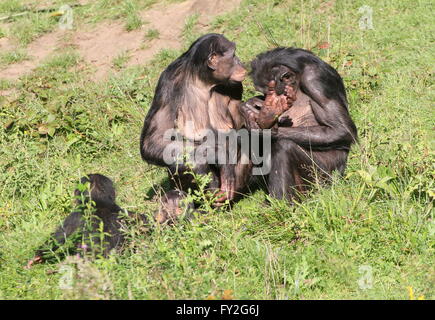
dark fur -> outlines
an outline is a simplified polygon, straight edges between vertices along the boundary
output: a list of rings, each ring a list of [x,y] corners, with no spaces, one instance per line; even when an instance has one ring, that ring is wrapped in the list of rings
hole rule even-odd
[[[351,145],[357,141],[357,130],[349,114],[345,89],[342,79],[335,69],[307,50],[292,48],[277,48],[258,55],[251,63],[252,68],[251,75],[257,90],[266,93],[269,81],[276,80],[276,94],[283,94],[286,85],[292,86],[297,91],[297,98],[292,107],[281,116],[272,133],[273,142],[272,147],[272,169],[268,179],[269,191],[274,197],[291,199],[297,191],[304,192],[308,184],[320,178],[324,180],[329,178],[334,170],[343,174],[346,166],[347,158]],[[288,71],[287,79],[280,78],[281,73]],[[287,125],[280,125],[286,120]]]
[[[324,85],[320,88],[323,96],[329,99],[339,101],[341,105],[346,107],[348,106],[344,85],[341,77],[335,69],[308,50],[296,48],[287,48],[281,47],[259,54],[251,63],[252,70],[250,73],[256,87],[262,89],[259,91],[264,92],[267,88],[267,84],[271,79],[267,77],[268,73],[273,67],[281,65],[286,66],[292,70],[298,75],[302,75],[307,67],[315,67],[316,79]],[[301,82],[301,89],[309,95],[311,87],[310,83]],[[277,88],[277,94],[283,94],[282,88]]]

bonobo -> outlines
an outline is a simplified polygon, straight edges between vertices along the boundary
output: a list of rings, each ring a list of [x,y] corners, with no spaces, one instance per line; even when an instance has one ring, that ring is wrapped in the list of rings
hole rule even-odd
[[[206,34],[195,41],[189,49],[167,67],[162,73],[158,82],[151,107],[145,118],[140,140],[140,150],[142,158],[149,163],[169,168],[169,175],[173,188],[185,191],[198,187],[189,171],[198,174],[211,174],[211,179],[208,188],[217,192],[217,203],[233,199],[237,191],[241,190],[246,184],[250,169],[250,164],[242,164],[240,160],[219,162],[217,158],[207,153],[203,162],[197,161],[190,158],[186,161],[176,161],[172,158],[167,159],[168,146],[176,146],[176,153],[179,158],[185,141],[190,143],[196,156],[200,151],[200,144],[206,140],[209,144],[208,134],[228,133],[243,126],[244,122],[238,108],[242,94],[242,82],[246,76],[246,71],[235,54],[236,46],[222,35],[218,34]],[[226,150],[224,146],[217,142],[212,146],[217,150]],[[168,138],[168,132],[175,132],[180,139]],[[224,151],[229,158],[238,153],[236,147],[236,152]]]
[[[126,224],[133,222],[141,223],[147,228],[150,226],[146,215],[132,212],[126,211],[127,215],[122,215],[123,210],[115,203],[115,189],[111,180],[105,176],[98,174],[89,174],[88,176],[82,177],[80,182],[82,186],[89,184],[89,188],[82,190],[76,189],[74,193],[76,198],[75,202],[76,208],[64,221],[62,225],[53,233],[48,241],[37,250],[35,256],[28,262],[27,267],[31,267],[34,263],[44,262],[47,258],[51,258],[56,251],[68,241],[72,246],[70,253],[77,253],[82,254],[86,251],[100,252],[103,256],[107,256],[112,249],[121,247],[125,239],[122,227]]]
[[[247,127],[251,129],[271,129],[272,142],[271,169],[267,179],[269,192],[273,197],[292,199],[297,193],[306,191],[309,184],[319,178],[323,180],[330,178],[333,171],[344,172],[351,145],[357,141],[357,130],[349,114],[345,89],[342,79],[335,69],[310,52],[302,49],[292,48],[277,48],[258,55],[251,63],[252,70],[250,74],[257,90],[263,93],[264,97],[255,97],[240,105],[240,110],[246,122]]]

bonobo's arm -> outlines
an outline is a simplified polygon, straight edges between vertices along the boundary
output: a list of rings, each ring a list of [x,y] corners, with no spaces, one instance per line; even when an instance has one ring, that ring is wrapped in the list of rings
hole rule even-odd
[[[39,263],[44,261],[44,254],[47,250],[56,251],[59,247],[59,245],[63,245],[65,242],[67,237],[71,236],[75,232],[79,229],[83,227],[84,221],[82,218],[82,212],[72,212],[64,221],[60,227],[51,235],[51,239],[46,242],[41,248],[37,250],[34,257],[30,259],[25,267],[27,269],[31,268],[33,264]]]
[[[55,232],[52,237],[55,239],[58,244],[64,244],[66,240],[67,236],[68,237],[78,230],[79,230],[83,227],[85,222],[83,218],[83,212],[79,212],[75,211],[77,212],[72,212],[64,221],[61,227],[58,228]]]
[[[174,128],[175,118],[175,113],[168,105],[160,106],[157,102],[153,102],[151,109],[145,119],[140,139],[140,150],[142,159],[150,163],[160,166],[167,166],[164,160],[164,156],[163,156],[165,148],[171,143],[176,143],[170,140],[170,136],[166,136],[165,133],[172,132],[170,130]]]
[[[351,143],[355,142],[357,139],[356,127],[350,117],[345,102],[345,92],[340,92],[343,97],[343,101],[340,101],[336,98],[329,98],[325,96],[324,89],[325,84],[318,78],[316,69],[306,68],[302,77],[303,89],[308,96],[315,102],[311,104],[313,113],[319,125],[307,127],[279,127],[277,131],[272,133],[272,138],[282,138],[289,139],[304,147],[320,149],[329,149],[337,147],[348,149]],[[339,88],[335,90],[343,90]]]
[[[341,146],[348,146],[356,140],[356,136],[347,118],[348,116],[347,112],[337,101],[330,101],[323,106],[313,103],[312,108],[315,118],[320,125],[316,126],[302,127],[278,127],[278,131],[272,132],[272,138],[279,139],[289,139],[306,148],[328,149]]]

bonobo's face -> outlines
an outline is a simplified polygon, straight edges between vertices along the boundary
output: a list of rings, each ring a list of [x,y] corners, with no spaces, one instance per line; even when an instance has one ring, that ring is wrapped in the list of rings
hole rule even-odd
[[[245,79],[247,72],[243,66],[239,59],[235,54],[235,44],[228,41],[228,44],[226,44],[226,49],[222,55],[216,54],[212,55],[210,60],[209,65],[212,69],[213,77],[217,82],[241,82]]]
[[[299,85],[299,78],[296,73],[289,68],[283,65],[279,65],[271,68],[270,71],[266,73],[262,79],[254,79],[254,84],[256,89],[264,94],[266,94],[268,90],[268,83],[273,80],[274,80],[276,84],[275,86],[275,90],[278,95],[284,94],[285,86],[291,86],[295,89],[297,89]]]

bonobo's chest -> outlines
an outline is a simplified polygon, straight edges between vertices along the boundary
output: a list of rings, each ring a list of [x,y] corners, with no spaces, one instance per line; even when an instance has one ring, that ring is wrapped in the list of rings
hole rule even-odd
[[[280,120],[286,117],[290,118],[292,121],[292,127],[309,126],[315,126],[319,124],[315,118],[312,108],[312,105],[316,103],[309,97],[305,94],[299,90],[297,94],[297,98],[290,109],[285,112],[280,116]]]
[[[208,102],[208,112],[210,127],[217,130],[222,130],[227,131],[230,129],[234,129],[234,125],[232,119],[229,107],[230,105],[231,99],[229,96],[213,91]]]
[[[206,98],[202,97],[204,99],[195,99],[195,97],[189,97],[185,100],[183,105],[179,108],[176,120],[176,126],[181,133],[187,138],[196,140],[201,138],[207,134],[207,130],[218,130],[227,131],[234,128],[234,122],[229,108],[233,100],[230,96],[222,94],[218,92],[212,91]]]

